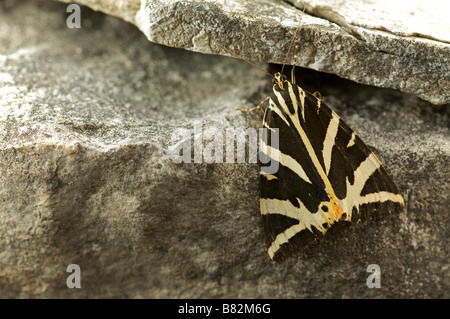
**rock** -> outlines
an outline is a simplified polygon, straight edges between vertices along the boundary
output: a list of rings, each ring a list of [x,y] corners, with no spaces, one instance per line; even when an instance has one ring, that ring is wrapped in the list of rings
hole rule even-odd
[[[407,211],[399,217],[353,226],[328,236],[281,266],[270,261],[265,249],[259,212],[259,184],[257,163],[175,163],[168,150],[178,142],[176,134],[182,129],[195,135],[200,123],[204,135],[229,129],[255,129],[261,126],[261,112],[241,113],[235,109],[255,106],[270,92],[270,77],[240,60],[185,51],[152,44],[133,26],[118,19],[83,8],[83,16],[91,25],[78,30],[65,28],[65,4],[45,1],[5,2],[0,6],[0,268],[0,296],[14,298],[323,298],[418,298],[448,298],[448,186],[450,149],[447,108],[436,106],[405,93],[360,85],[334,76],[302,70],[300,83],[312,92],[319,88],[324,98],[374,150],[398,184],[407,204]],[[81,290],[66,287],[67,266],[75,263],[81,267]],[[367,266],[377,263],[381,268],[381,289],[371,289],[366,286]]]
[[[230,55],[213,43],[213,39],[241,56],[252,61],[283,63],[289,44],[301,17],[299,65],[319,71],[335,74],[354,81],[379,87],[392,88],[415,95],[434,104],[445,104],[450,102],[450,36],[446,5],[440,2],[423,3],[415,1],[400,4],[385,0],[369,1],[326,1],[322,0],[306,1],[290,0],[294,5],[301,9],[306,8],[306,13],[281,0],[224,1],[208,0],[189,1],[185,0],[120,1],[102,0],[79,0],[77,2],[122,18],[134,24],[141,29],[150,41],[169,46],[210,54]],[[287,63],[295,63],[291,55]]]

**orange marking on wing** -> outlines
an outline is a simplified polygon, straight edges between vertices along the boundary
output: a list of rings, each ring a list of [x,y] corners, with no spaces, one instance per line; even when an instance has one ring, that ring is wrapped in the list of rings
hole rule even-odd
[[[343,213],[342,209],[341,208],[337,203],[336,205],[336,209],[334,210],[334,214],[333,216],[335,220],[339,220],[341,217]]]

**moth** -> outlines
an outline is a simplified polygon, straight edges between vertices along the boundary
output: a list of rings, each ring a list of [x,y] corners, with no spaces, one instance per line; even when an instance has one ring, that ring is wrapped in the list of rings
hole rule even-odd
[[[276,73],[272,96],[268,100],[268,105],[264,112],[263,124],[268,130],[268,135],[273,134],[273,128],[279,128],[279,147],[275,148],[270,145],[270,135],[262,145],[260,151],[273,160],[280,162],[278,170],[275,174],[266,174],[262,165],[260,171],[260,181],[261,185],[260,206],[269,256],[276,262],[283,262],[295,253],[304,249],[315,240],[323,236],[330,228],[338,225],[379,219],[389,215],[399,213],[403,210],[404,202],[394,182],[373,152],[345,122],[318,97],[287,81],[280,73]]]
[[[396,185],[376,156],[351,128],[329,107],[325,104],[320,94],[308,92],[295,84],[294,65],[291,74],[291,82],[280,71],[273,76],[273,93],[256,107],[245,111],[259,108],[264,110],[263,125],[267,130],[267,136],[260,143],[260,151],[272,161],[278,161],[278,171],[269,173],[260,165],[260,208],[268,255],[276,262],[281,263],[307,247],[314,241],[324,236],[328,230],[339,225],[380,219],[403,211],[404,202]],[[298,26],[290,43],[283,68],[290,53],[293,43],[298,41]],[[271,134],[278,134],[278,145],[271,145]],[[236,56],[242,58],[225,48],[224,49]],[[294,46],[298,51],[298,43]],[[298,58],[294,54],[294,62]]]

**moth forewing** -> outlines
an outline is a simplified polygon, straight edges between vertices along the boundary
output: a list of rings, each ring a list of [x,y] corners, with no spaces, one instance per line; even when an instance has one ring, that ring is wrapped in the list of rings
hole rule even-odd
[[[277,172],[269,177],[261,175],[261,210],[269,256],[277,262],[283,262],[293,254],[304,249],[315,240],[321,237],[332,227],[340,223],[357,222],[378,218],[403,211],[403,200],[394,183],[377,158],[353,131],[321,99],[297,86],[287,82],[281,87],[276,83],[264,115],[264,127],[278,127],[280,139],[279,149],[270,148],[272,156],[276,154],[280,164]]]

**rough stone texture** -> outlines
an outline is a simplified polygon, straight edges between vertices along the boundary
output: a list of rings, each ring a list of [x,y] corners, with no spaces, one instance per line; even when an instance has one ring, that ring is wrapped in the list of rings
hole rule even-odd
[[[261,72],[236,59],[193,53],[152,44],[131,24],[83,8],[84,21],[90,26],[75,30],[65,28],[65,5],[47,1],[3,1],[0,7],[0,297],[50,297],[293,298],[313,297],[318,298],[449,298],[449,185],[450,143],[448,127],[448,106],[435,106],[414,96],[392,90],[364,86],[329,75],[302,71],[304,86],[313,92],[319,87],[323,96],[375,151],[397,183],[406,201],[407,211],[399,217],[358,225],[328,235],[305,252],[280,265],[273,263],[265,251],[259,213],[259,184],[257,164],[175,164],[165,151],[173,144],[170,137],[177,128],[190,128],[201,120],[204,130],[216,129],[260,127],[261,112],[242,114],[234,109],[255,105],[269,92],[270,80]],[[73,263],[80,265],[82,273],[82,289],[68,289],[66,267]],[[381,289],[370,289],[366,287],[367,267],[370,263],[381,266]]]
[[[360,83],[381,87],[387,87],[414,94],[435,104],[450,103],[450,21],[447,16],[450,5],[439,1],[394,1],[384,0],[362,1],[321,0],[307,1],[291,0],[297,8],[282,0],[196,0],[141,0],[114,1],[110,0],[79,0],[77,2],[116,16],[121,17],[139,27],[150,41],[169,46],[205,53],[229,55],[210,40],[219,42],[241,56],[254,61],[283,63],[289,43],[301,17],[299,65],[316,70],[336,74]],[[307,8],[303,15],[298,8]],[[288,63],[293,63],[293,57],[289,58]]]
[[[359,28],[378,30],[388,32],[400,37],[419,37],[431,39],[446,43],[450,43],[450,22],[442,11],[448,9],[448,5],[440,1],[431,1],[425,2],[417,0],[405,1],[398,1],[372,0],[368,1],[354,0],[310,0],[306,1],[298,0],[286,0],[299,8],[306,8],[306,11],[318,16],[336,23],[350,32],[357,34],[361,31]]]

